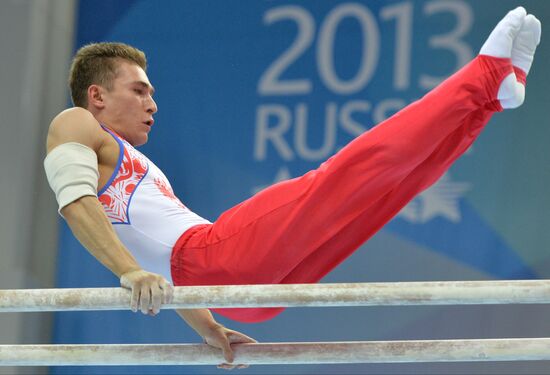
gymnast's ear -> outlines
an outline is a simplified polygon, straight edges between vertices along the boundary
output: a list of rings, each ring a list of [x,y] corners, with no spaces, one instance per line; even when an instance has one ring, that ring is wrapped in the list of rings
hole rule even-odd
[[[103,109],[105,106],[103,94],[104,94],[105,90],[104,88],[96,84],[93,84],[88,87],[87,93],[88,97],[88,106],[90,106],[97,109]]]

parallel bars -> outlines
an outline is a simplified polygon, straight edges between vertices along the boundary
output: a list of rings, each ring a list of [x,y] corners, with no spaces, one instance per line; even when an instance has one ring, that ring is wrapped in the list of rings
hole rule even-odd
[[[481,304],[535,304],[550,303],[550,280],[517,280],[515,281],[471,281],[425,282],[369,283],[313,284],[207,286],[195,286],[175,287],[173,304],[163,305],[163,309],[188,308],[206,308],[275,307],[381,306],[400,305],[458,305]],[[56,289],[0,290],[0,312],[67,311],[90,310],[124,310],[129,308],[130,300],[130,291],[120,288],[85,288],[83,289]]]
[[[532,339],[441,340],[417,341],[328,342],[324,343],[272,343],[235,345],[235,362],[252,365],[267,364],[390,363],[435,362],[537,360],[550,360],[550,338]],[[118,344],[103,345],[0,345],[0,365],[23,366],[109,365],[216,365],[224,361],[220,351],[204,344]]]
[[[519,281],[474,281],[316,284],[175,287],[174,302],[162,308],[267,307],[432,305],[507,304],[533,304],[550,303],[550,280]],[[395,341],[239,344],[235,346],[235,363],[256,364],[367,363],[430,362],[550,360],[550,338],[528,338],[520,339]],[[0,366],[128,365],[214,365],[223,362],[220,351],[207,345],[183,344],[126,344],[112,345],[0,345]],[[120,310],[130,308],[130,291],[120,288],[75,289],[0,290],[0,312],[103,310]]]

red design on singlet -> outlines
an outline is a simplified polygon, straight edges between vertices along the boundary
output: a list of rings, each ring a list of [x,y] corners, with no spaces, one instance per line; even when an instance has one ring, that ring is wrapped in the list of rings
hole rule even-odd
[[[166,180],[164,180],[160,178],[155,178],[154,181],[155,184],[163,195],[168,198],[172,200],[182,208],[187,208],[183,204],[175,195],[173,190]]]
[[[123,139],[124,149],[123,159],[116,176],[107,189],[98,199],[102,204],[109,219],[115,223],[129,223],[128,206],[132,196],[137,186],[148,172],[148,163],[144,156],[128,144]]]

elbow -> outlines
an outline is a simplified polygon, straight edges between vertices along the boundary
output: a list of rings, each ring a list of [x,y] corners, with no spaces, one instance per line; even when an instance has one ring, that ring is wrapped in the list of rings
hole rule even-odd
[[[75,200],[65,205],[59,209],[60,215],[68,222],[75,218],[82,217],[83,213],[88,211],[90,204],[96,205],[94,201],[97,201],[97,197],[91,195],[87,195],[78,198]]]

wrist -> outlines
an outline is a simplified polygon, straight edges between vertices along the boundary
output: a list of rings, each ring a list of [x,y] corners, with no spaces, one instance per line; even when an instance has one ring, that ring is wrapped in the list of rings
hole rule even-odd
[[[120,279],[123,275],[133,272],[142,270],[142,268],[137,265],[129,265],[114,269],[113,271],[118,278]]]
[[[213,322],[208,322],[201,326],[202,327],[197,327],[197,333],[204,339],[209,336],[212,336],[213,333],[219,330],[224,328],[224,326],[216,321],[211,321]]]

